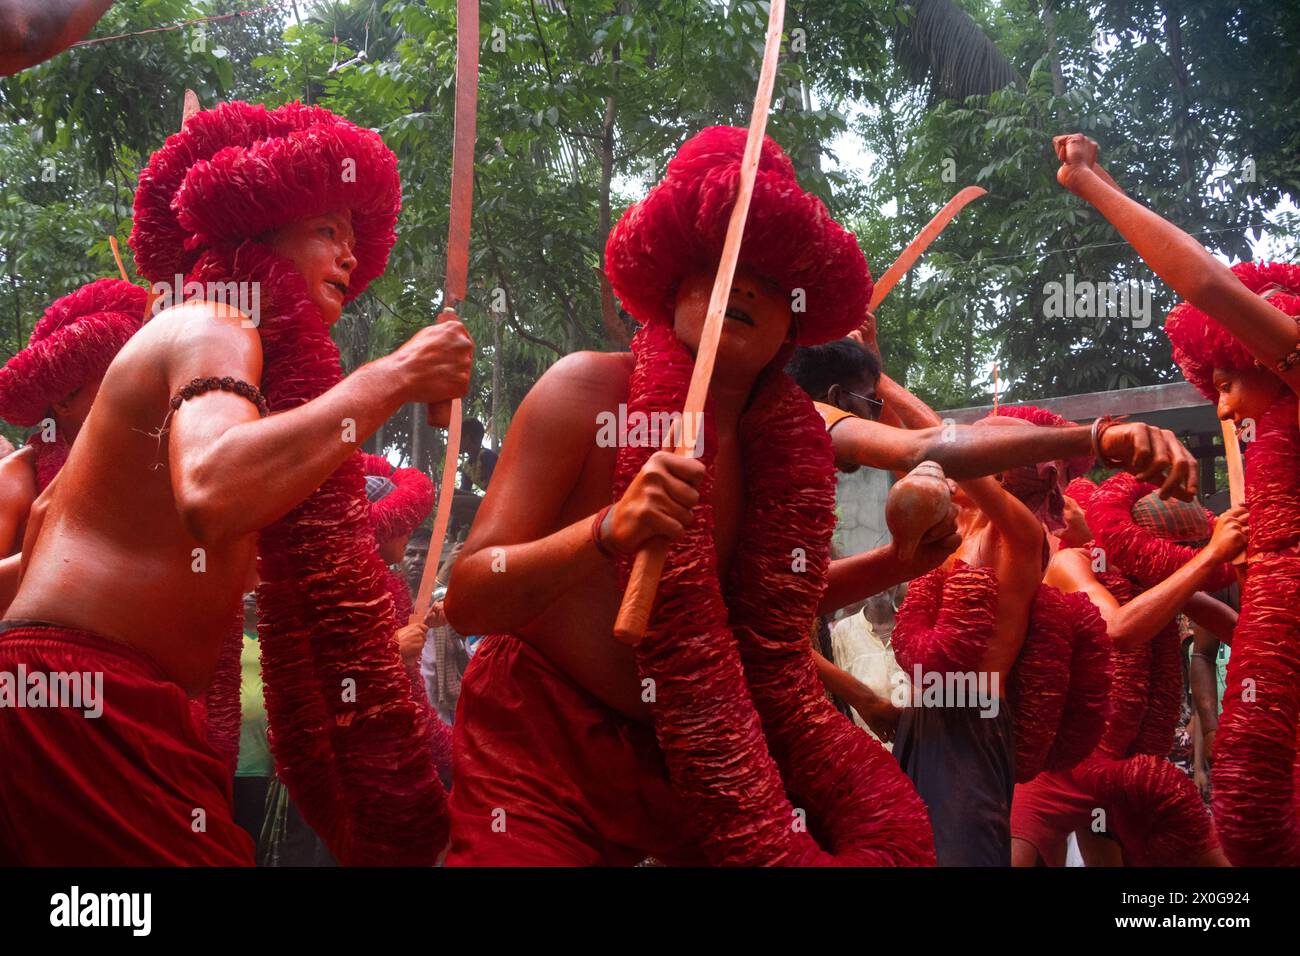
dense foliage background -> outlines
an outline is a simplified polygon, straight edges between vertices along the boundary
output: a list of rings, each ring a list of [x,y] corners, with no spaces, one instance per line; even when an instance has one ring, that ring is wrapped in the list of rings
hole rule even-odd
[[[880,336],[888,368],[938,408],[987,402],[996,361],[1004,398],[1040,397],[1164,382],[1177,376],[1158,325],[1172,298],[1157,281],[1152,324],[1138,329],[1127,319],[1048,318],[1043,307],[1047,283],[1154,278],[1106,222],[1055,184],[1051,136],[1080,129],[1099,139],[1103,161],[1121,185],[1231,261],[1252,257],[1252,243],[1275,258],[1294,259],[1300,179],[1300,6],[1268,0],[791,0],[770,133],[792,154],[804,182],[854,229],[878,274],[943,203],[964,185],[984,185],[991,194],[968,208],[879,309]],[[437,314],[444,264],[455,61],[455,0],[362,0],[314,4],[298,1],[247,15],[78,47],[0,84],[0,346],[6,357],[24,344],[44,305],[88,279],[115,273],[107,236],[127,246],[133,185],[144,160],[178,124],[183,89],[193,88],[205,104],[238,97],[276,105],[294,99],[319,103],[380,131],[400,158],[405,191],[400,237],[387,274],[347,312],[337,334],[349,368],[387,351]],[[756,78],[767,5],[747,0],[484,0],[470,301],[463,313],[481,349],[468,408],[502,435],[521,397],[552,361],[573,350],[624,348],[630,329],[601,279],[602,249],[611,222],[654,181],[681,140],[705,124],[746,122]],[[91,36],[107,37],[255,7],[257,0],[118,0]],[[403,415],[390,422],[376,444],[426,463],[437,456],[438,436]]]

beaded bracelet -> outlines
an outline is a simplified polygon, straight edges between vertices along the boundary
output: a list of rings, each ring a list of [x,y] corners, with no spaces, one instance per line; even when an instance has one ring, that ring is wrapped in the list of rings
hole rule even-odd
[[[174,412],[183,402],[210,391],[221,390],[235,393],[256,405],[262,418],[269,414],[269,405],[258,388],[244,381],[228,377],[196,378],[180,389],[170,401],[170,406]]]

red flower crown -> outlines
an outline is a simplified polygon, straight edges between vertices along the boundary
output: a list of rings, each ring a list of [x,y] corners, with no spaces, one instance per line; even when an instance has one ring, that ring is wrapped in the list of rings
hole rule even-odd
[[[196,114],[153,155],[139,178],[130,243],[142,274],[154,282],[172,280],[176,274],[187,275],[205,247],[234,246],[288,224],[343,208],[350,209],[356,242],[352,251],[357,261],[345,300],[351,301],[385,270],[400,206],[400,183],[395,156],[374,131],[361,128],[325,109],[291,102],[274,110],[234,100]]]
[[[377,543],[381,544],[392,539],[407,536],[428,517],[434,505],[434,486],[430,478],[417,468],[395,468],[383,457],[363,453],[363,469],[367,476],[377,475],[393,481],[395,489],[381,499],[370,504],[370,519]]]
[[[719,126],[707,128],[686,141],[669,163],[664,177],[641,201],[630,206],[609,234],[606,249],[606,272],[625,309],[639,322],[672,324],[675,294],[681,281],[693,271],[717,267],[737,192],[746,130]],[[799,187],[791,161],[774,141],[765,137],[738,261],[775,282],[787,293],[803,290],[804,312],[795,312],[798,345],[816,344],[839,338],[859,327],[864,319],[873,286],[870,271],[854,236],[833,220],[821,200]]]
[[[95,281],[53,302],[36,323],[27,347],[13,356],[0,371],[0,418],[22,427],[36,426],[45,416],[52,405],[79,390],[86,383],[101,378],[120,349],[141,326],[146,299],[145,289],[123,280],[107,278]]]
[[[1173,346],[1173,356],[1187,381],[1193,385],[1210,401],[1217,402],[1218,396],[1212,381],[1214,369],[1247,369],[1255,364],[1253,356],[1239,340],[1213,318],[1188,302],[1180,302],[1168,315],[1164,328]],[[1243,262],[1232,266],[1232,271],[1245,286],[1256,294],[1270,294],[1269,302],[1289,316],[1300,316],[1300,266],[1280,263],[1255,263]]]

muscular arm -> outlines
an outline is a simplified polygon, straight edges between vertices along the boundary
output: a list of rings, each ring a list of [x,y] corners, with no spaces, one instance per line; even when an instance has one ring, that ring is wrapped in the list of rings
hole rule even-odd
[[[896,410],[903,426],[924,436],[928,445],[923,454],[941,464],[947,476],[960,480],[993,474],[1004,469],[1058,459],[1093,455],[1091,427],[1077,426],[985,430],[954,426],[944,429],[937,413],[889,376],[882,376],[876,390],[888,407]],[[1115,462],[1141,480],[1159,483],[1161,497],[1194,498],[1198,489],[1198,466],[1195,459],[1171,431],[1135,422],[1127,422],[1109,427],[1103,434],[1100,451],[1108,461]],[[887,441],[886,448],[897,454],[899,438],[882,436],[878,432],[868,436],[874,441]],[[845,420],[831,431],[833,442],[836,433],[848,424]]]
[[[22,553],[18,552],[0,560],[0,617],[5,613],[16,595],[20,578],[22,559]]]
[[[914,430],[897,428],[860,418],[845,418],[832,427],[831,435],[838,466],[858,465],[900,472],[909,471],[923,461],[936,461],[950,478],[964,480],[991,475],[1007,468],[1091,454],[1091,429],[1087,426],[1060,428],[1038,427],[1010,429],[983,429],[960,425],[950,427],[932,426]]]
[[[1202,591],[1197,591],[1189,600],[1183,608],[1183,612],[1195,623],[1212,635],[1219,641],[1231,645],[1233,634],[1239,614],[1225,603]]]
[[[24,454],[14,454],[0,462],[0,545],[3,555],[12,555],[21,550],[21,535],[37,491],[33,470],[28,461],[31,451]]]
[[[1081,143],[1082,137],[1057,137],[1057,152],[1064,164],[1057,175],[1062,185],[1095,207],[1119,231],[1145,261],[1175,292],[1215,319],[1242,342],[1253,355],[1270,369],[1296,347],[1299,336],[1296,321],[1247,289],[1228,268],[1187,233],[1127,196],[1095,162],[1095,143],[1090,150]],[[1295,368],[1282,377],[1294,391],[1300,392],[1300,368]]]
[[[1083,591],[1099,609],[1107,627],[1108,635],[1117,648],[1131,648],[1151,639],[1174,618],[1210,575],[1221,559],[1204,548],[1190,561],[1161,583],[1148,589],[1122,606],[1093,573],[1088,556],[1076,549],[1061,549],[1053,559],[1046,581],[1066,592]]]
[[[567,501],[578,484],[593,443],[597,414],[622,400],[602,372],[602,359],[582,353],[566,357],[550,369],[526,396],[511,424],[511,440],[504,445],[494,476],[453,572],[444,607],[449,621],[460,634],[522,632],[560,596],[609,566],[591,539],[590,527],[593,515],[585,515],[559,529],[553,530]]]
[[[254,532],[274,522],[309,495],[403,404],[402,371],[393,355],[368,364],[319,397],[295,409],[261,418],[252,402],[228,392],[212,391],[182,403],[169,420],[169,463],[176,505],[189,531],[201,542],[215,542]],[[241,327],[239,314],[223,314],[210,305],[198,304],[178,307],[205,311],[201,317],[190,316],[165,351],[164,364],[169,395],[196,377],[227,375],[253,383],[260,383],[262,359],[260,339],[255,329]]]
[[[85,35],[111,5],[112,0],[0,0],[0,75],[9,75],[49,59]]]

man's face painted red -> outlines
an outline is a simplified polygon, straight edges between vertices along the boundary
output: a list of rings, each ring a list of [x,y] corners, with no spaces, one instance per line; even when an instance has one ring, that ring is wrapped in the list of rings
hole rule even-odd
[[[320,310],[327,324],[332,326],[340,318],[344,300],[356,262],[352,252],[355,241],[350,208],[290,223],[273,233],[268,243],[275,252],[292,262],[306,283],[308,297]]]
[[[743,267],[738,267],[733,282],[718,348],[717,375],[736,375],[751,379],[770,363],[791,336],[792,326],[791,298],[774,283],[762,276]],[[698,271],[687,276],[678,288],[675,301],[674,332],[693,355],[698,350],[714,280],[714,271]]]
[[[1215,368],[1213,372],[1213,384],[1218,393],[1216,412],[1220,420],[1231,420],[1239,427],[1247,420],[1258,420],[1283,392],[1285,386],[1273,373],[1263,368],[1253,367],[1242,369],[1229,369]]]

